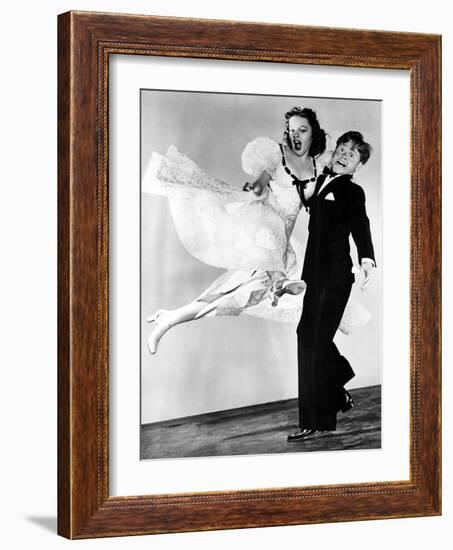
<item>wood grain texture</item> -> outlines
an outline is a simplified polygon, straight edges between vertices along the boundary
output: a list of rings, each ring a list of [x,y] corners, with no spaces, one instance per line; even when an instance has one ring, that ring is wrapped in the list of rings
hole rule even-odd
[[[69,42],[67,38],[69,31],[69,16],[66,15],[59,20],[58,39],[58,151],[59,158],[58,163],[58,532],[70,535],[70,496],[70,436],[71,432],[70,417],[70,347],[69,328],[70,324],[69,281],[69,209],[70,191],[69,187],[70,177],[70,112],[69,103],[70,87]]]
[[[58,476],[59,534],[69,538],[75,538],[232,528],[429,515],[440,514],[440,383],[441,213],[440,36],[400,33],[156,17],[72,12],[59,16],[59,127],[58,132],[59,178],[59,351],[58,391],[59,395],[59,459]],[[108,60],[111,53],[280,62],[410,70],[411,82],[411,473],[410,481],[228,492],[124,497],[109,497],[108,482]]]
[[[287,436],[291,433],[298,431],[298,402],[297,398],[161,421],[142,425],[140,438],[141,446],[140,459],[224,456],[233,455],[268,454],[361,449],[381,449],[381,385],[350,390],[356,406],[345,414],[338,414],[336,430],[305,441],[287,442]]]

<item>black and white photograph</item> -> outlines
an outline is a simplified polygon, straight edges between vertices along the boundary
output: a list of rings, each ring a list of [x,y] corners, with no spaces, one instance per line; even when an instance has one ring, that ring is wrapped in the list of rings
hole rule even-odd
[[[381,123],[382,101],[356,98],[296,97],[141,89],[141,404],[140,459],[174,458],[371,449],[381,448],[382,270],[380,263],[382,244]]]

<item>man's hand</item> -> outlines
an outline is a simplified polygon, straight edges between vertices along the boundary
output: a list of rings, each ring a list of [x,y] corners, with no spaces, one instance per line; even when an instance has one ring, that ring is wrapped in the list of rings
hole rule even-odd
[[[362,284],[361,289],[362,291],[366,290],[372,278],[372,274],[375,267],[372,261],[363,261],[361,266],[365,276],[364,280]]]

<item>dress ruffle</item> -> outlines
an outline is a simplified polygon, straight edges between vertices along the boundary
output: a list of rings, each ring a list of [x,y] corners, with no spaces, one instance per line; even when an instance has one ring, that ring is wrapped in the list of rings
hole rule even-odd
[[[269,203],[267,196],[260,197],[210,177],[190,159],[171,145],[165,156],[154,153],[145,175],[143,188],[145,192],[164,194],[168,197],[170,209],[178,235],[188,252],[204,263],[217,267],[238,270],[258,269],[272,271],[285,271],[288,245],[284,219]]]

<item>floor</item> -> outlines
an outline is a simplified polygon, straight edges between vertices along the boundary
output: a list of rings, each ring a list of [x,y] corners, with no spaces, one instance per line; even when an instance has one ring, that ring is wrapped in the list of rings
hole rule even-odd
[[[286,438],[288,434],[297,431],[297,399],[269,403],[177,419],[145,425],[141,426],[141,459],[259,454],[336,450],[365,449],[375,449],[381,447],[381,385],[350,390],[356,406],[345,414],[339,413],[336,432],[326,432],[310,440],[288,443]]]

